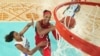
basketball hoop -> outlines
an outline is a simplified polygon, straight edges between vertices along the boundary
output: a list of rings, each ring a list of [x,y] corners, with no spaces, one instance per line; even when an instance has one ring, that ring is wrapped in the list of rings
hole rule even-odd
[[[82,39],[78,36],[77,36],[71,32],[70,33],[69,29],[66,28],[58,19],[59,19],[56,14],[57,14],[57,12],[60,8],[64,6],[73,4],[77,4],[77,3],[81,5],[94,6],[99,6],[100,8],[100,3],[88,2],[67,2],[58,6],[54,9],[54,18],[56,22],[56,27],[58,31],[63,38],[64,39],[75,47],[88,54],[92,56],[99,56],[100,54],[100,47],[99,47],[88,42]]]

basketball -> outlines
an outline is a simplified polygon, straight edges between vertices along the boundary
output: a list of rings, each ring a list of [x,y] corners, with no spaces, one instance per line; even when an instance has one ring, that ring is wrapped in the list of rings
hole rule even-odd
[[[74,27],[76,23],[75,19],[69,16],[63,18],[62,17],[61,22],[65,25],[69,28],[74,28]],[[66,23],[67,24],[65,24],[65,23]]]

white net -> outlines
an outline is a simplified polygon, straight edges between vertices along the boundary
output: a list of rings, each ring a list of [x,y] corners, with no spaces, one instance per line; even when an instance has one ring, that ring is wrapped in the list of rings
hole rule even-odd
[[[57,39],[57,47],[56,51],[52,52],[52,56],[82,56],[82,52],[71,45],[66,41],[62,38],[63,37],[59,35],[60,37],[58,41]],[[58,34],[59,34],[59,33],[58,32]]]

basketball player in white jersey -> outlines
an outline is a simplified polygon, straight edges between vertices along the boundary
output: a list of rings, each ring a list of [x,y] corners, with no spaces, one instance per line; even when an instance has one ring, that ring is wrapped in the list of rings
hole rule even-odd
[[[69,27],[70,23],[71,23],[71,19],[75,20],[74,17],[77,12],[80,11],[80,5],[78,3],[76,4],[72,4],[70,5],[64,10],[63,15],[64,15],[62,19],[61,18],[61,22],[65,25],[65,27],[71,28],[70,29],[74,27]],[[68,19],[68,27],[66,24],[66,19]],[[72,2],[77,2],[79,1],[77,0],[72,0]]]
[[[63,13],[65,18],[67,16],[74,17],[75,13],[78,13],[76,12],[80,11],[80,5],[78,3],[76,4],[72,4],[67,7],[64,11]],[[72,0],[72,2],[79,2],[78,0]]]
[[[19,31],[19,33],[15,31],[11,31],[7,36],[6,34],[5,41],[7,42],[11,42],[14,38],[15,42],[15,45],[17,49],[21,52],[21,56],[30,56],[36,52],[41,46],[44,46],[48,43],[44,41],[45,42],[40,42],[36,47],[31,50],[29,50],[29,46],[30,48],[28,40],[25,38],[24,38],[23,34],[24,36],[24,34],[28,29],[32,24],[33,26],[33,23],[28,23],[20,33]]]

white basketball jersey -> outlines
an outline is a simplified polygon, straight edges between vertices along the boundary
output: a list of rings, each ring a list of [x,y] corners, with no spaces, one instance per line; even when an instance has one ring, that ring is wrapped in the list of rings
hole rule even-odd
[[[74,4],[70,5],[70,6],[66,11],[65,9],[64,16],[64,17],[69,16],[73,17],[75,15],[75,11],[78,7],[78,4]]]
[[[29,49],[30,46],[28,40],[27,39],[22,37],[22,41],[18,42],[16,40],[15,45],[18,44],[22,45],[23,47]],[[21,56],[31,56],[29,55],[28,55],[20,51],[21,52]]]

